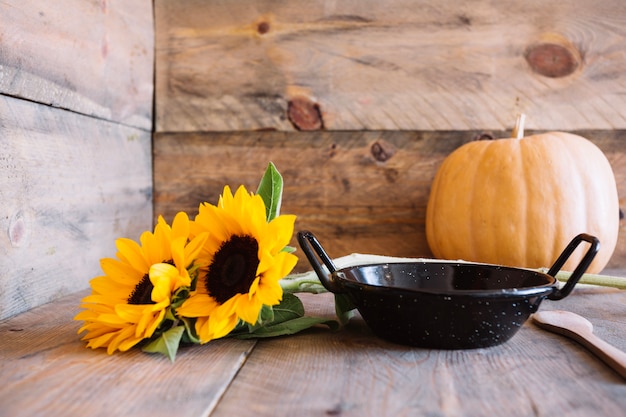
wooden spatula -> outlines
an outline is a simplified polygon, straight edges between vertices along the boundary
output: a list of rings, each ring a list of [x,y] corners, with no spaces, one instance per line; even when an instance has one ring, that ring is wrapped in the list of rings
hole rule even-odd
[[[626,379],[626,353],[620,350],[593,334],[593,326],[588,320],[572,312],[556,310],[547,310],[538,312],[532,315],[534,322],[542,328],[568,337],[576,341],[588,349],[601,359],[624,378]]]

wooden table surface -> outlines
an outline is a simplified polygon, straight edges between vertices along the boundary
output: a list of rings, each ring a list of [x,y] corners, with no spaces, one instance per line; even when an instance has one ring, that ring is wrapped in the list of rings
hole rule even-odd
[[[0,323],[0,416],[13,416],[310,416],[603,416],[616,417],[626,415],[626,381],[573,341],[540,329],[529,320],[511,340],[500,346],[482,349],[449,351],[414,348],[391,344],[375,338],[359,316],[338,332],[315,328],[293,336],[262,340],[226,339],[181,349],[174,364],[164,357],[135,351],[109,356],[102,350],[86,349],[76,333],[80,323],[72,321],[83,293],[78,293],[22,314]],[[543,301],[540,308],[570,310],[586,316],[594,324],[595,334],[626,351],[626,290],[578,285],[570,296],[560,301]],[[332,294],[302,294],[308,313],[333,316]]]

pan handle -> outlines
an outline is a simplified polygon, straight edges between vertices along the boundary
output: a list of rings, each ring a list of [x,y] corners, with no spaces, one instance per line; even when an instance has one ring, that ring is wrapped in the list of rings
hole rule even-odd
[[[564,250],[547,273],[554,278],[563,265],[582,241],[588,242],[590,246],[580,262],[574,270],[564,286],[548,296],[549,300],[559,300],[567,296],[572,290],[589,266],[599,250],[600,242],[596,237],[583,233],[575,237]]]
[[[319,242],[312,232],[306,231],[300,231],[297,235],[297,239],[309,262],[318,276],[323,286],[329,291],[335,293],[340,293],[344,291],[339,284],[333,279],[333,274],[338,270]],[[327,275],[317,257],[318,255],[319,257],[328,269],[331,275]]]

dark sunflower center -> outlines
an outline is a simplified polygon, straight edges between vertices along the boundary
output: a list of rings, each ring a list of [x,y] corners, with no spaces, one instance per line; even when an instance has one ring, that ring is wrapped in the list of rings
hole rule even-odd
[[[154,286],[150,280],[148,274],[145,274],[136,286],[128,298],[126,303],[135,305],[146,304],[155,304],[151,298],[151,293],[154,288]],[[167,263],[173,266],[173,260],[163,261],[163,263]]]
[[[142,304],[155,304],[151,299],[151,292],[154,287],[149,278],[149,274],[145,274],[140,281],[135,287],[128,299],[128,304],[133,304],[137,305]]]
[[[237,294],[243,294],[248,292],[256,276],[256,272],[259,264],[258,253],[258,242],[253,237],[245,235],[234,235],[228,241],[224,242],[214,256],[205,279],[205,286],[208,292],[218,303],[222,304]]]

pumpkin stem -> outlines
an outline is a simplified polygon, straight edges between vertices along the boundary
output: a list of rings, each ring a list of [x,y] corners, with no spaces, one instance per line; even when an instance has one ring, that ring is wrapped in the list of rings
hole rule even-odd
[[[515,127],[512,131],[512,137],[518,139],[522,139],[524,135],[524,130],[525,114],[521,113],[523,114],[518,115],[518,116]]]

